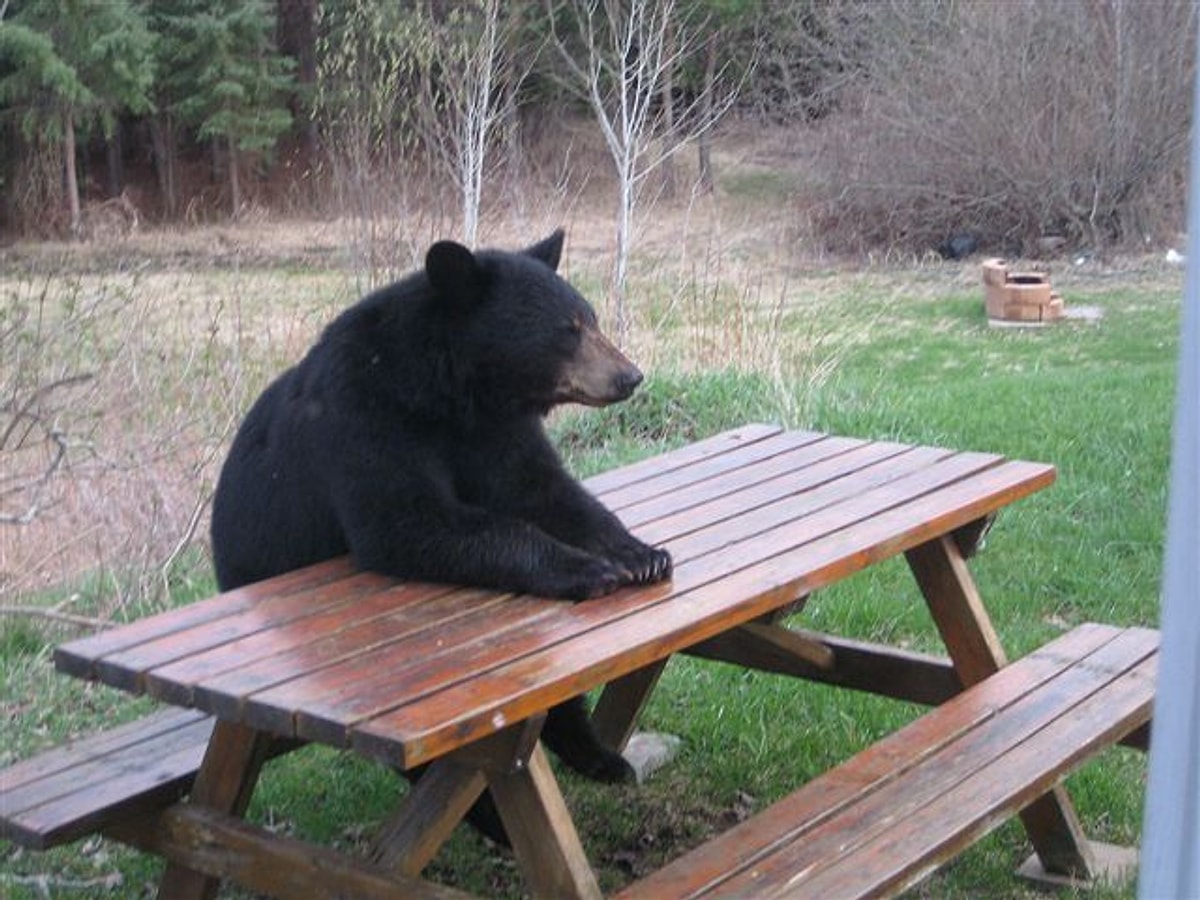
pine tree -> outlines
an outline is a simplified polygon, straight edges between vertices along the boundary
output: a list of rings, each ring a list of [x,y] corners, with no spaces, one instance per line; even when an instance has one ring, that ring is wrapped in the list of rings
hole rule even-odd
[[[198,138],[217,141],[227,154],[230,198],[234,216],[243,204],[238,162],[242,153],[269,153],[280,135],[291,126],[291,115],[285,103],[286,93],[293,89],[292,60],[277,53],[272,38],[275,27],[274,9],[263,0],[159,0],[151,4],[151,14],[159,41],[159,60],[164,73],[161,85],[163,111],[194,127]]]
[[[150,92],[154,75],[151,37],[140,8],[125,0],[26,0],[0,28],[0,105],[16,113],[26,140],[38,138],[62,145],[65,183],[72,233],[78,233],[80,225],[80,202],[75,153],[77,137],[98,123],[106,137],[111,137],[118,115],[125,110],[138,113],[150,110]]]

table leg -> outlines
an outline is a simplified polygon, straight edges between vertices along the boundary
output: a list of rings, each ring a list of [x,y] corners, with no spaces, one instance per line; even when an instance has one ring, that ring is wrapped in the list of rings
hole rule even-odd
[[[406,875],[418,875],[436,854],[455,828],[486,788],[486,778],[481,770],[446,759],[432,764],[411,789],[409,794],[381,829],[372,852],[372,861]]]
[[[535,897],[571,898],[575,900],[598,900],[601,896],[600,888],[584,852],[574,825],[544,750],[539,742],[530,755],[526,765],[513,771],[488,774],[489,785],[531,893]]]
[[[595,706],[592,719],[596,734],[605,745],[618,752],[624,749],[635,728],[638,717],[652,693],[669,659],[662,659],[626,675],[607,684]]]
[[[783,627],[779,622],[786,616],[799,612],[807,600],[806,594],[788,605],[752,622],[691,648],[688,652],[755,668],[766,668],[772,671],[789,671],[793,674],[806,674],[810,665],[825,670],[832,665],[833,655],[827,648]],[[597,734],[605,745],[619,752],[623,751],[635,729],[638,717],[653,692],[670,658],[665,658],[608,683],[597,702],[591,718]],[[794,671],[798,660],[801,672]]]
[[[1007,663],[1004,652],[969,571],[959,542],[948,534],[908,551],[906,557],[964,687],[969,687],[996,672]],[[1021,814],[1023,824],[1046,871],[1083,879],[1090,878],[1095,869],[1093,854],[1065,789],[1058,786],[1029,805]]]
[[[238,816],[245,812],[262,766],[269,753],[272,736],[243,725],[217,720],[189,798],[190,804]],[[172,862],[168,864],[160,882],[158,896],[161,900],[210,900],[216,893],[220,880]]]

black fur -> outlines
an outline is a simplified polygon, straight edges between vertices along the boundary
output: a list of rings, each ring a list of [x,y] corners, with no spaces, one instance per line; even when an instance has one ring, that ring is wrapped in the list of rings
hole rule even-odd
[[[218,583],[225,590],[349,552],[360,567],[403,578],[468,584],[577,600],[603,595],[622,585],[669,578],[670,555],[641,542],[566,472],[543,430],[543,415],[556,404],[573,400],[600,406],[626,398],[642,378],[636,368],[600,336],[592,308],[556,271],[562,247],[561,231],[521,253],[473,252],[447,241],[429,248],[425,269],[364,298],[334,320],[300,363],[273,382],[252,407],[235,438],[213,499],[212,540]],[[626,762],[595,739],[582,698],[551,711],[544,733],[547,745],[573,767],[603,781],[630,777]]]

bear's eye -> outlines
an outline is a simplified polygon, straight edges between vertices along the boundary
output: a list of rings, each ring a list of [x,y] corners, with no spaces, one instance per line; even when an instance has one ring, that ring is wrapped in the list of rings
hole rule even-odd
[[[566,326],[566,330],[573,335],[579,335],[583,332],[584,324],[580,317],[576,316],[569,321]]]

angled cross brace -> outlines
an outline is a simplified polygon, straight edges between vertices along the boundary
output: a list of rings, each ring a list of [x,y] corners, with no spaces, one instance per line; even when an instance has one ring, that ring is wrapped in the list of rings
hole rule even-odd
[[[545,719],[544,714],[518,724],[432,763],[380,832],[372,856],[374,862],[409,876],[415,876],[426,866],[486,787],[492,794],[516,856],[534,896],[599,899],[600,891],[548,760],[538,740]]]
[[[961,545],[953,536],[944,536],[907,551],[906,558],[965,688],[975,684],[1007,665],[1007,659],[967,566]],[[1095,873],[1094,855],[1065,789],[1060,784],[1021,811],[1021,819],[1044,869],[1049,873],[1089,880]]]

